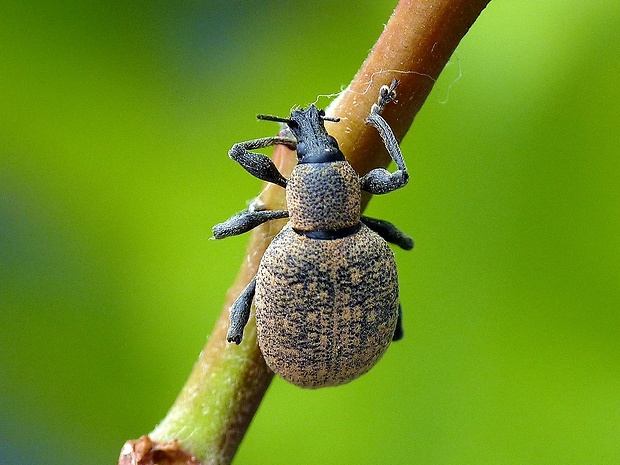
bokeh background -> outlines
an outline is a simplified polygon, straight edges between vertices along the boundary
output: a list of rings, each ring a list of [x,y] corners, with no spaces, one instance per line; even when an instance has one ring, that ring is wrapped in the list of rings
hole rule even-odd
[[[396,2],[194,1],[169,2],[71,1],[2,3],[0,10],[0,462],[8,464],[114,464],[124,440],[148,433],[163,417],[182,386],[215,321],[242,257],[247,237],[209,242],[211,226],[243,208],[261,186],[225,155],[232,143],[273,133],[275,126],[253,119],[258,112],[286,115],[294,104],[306,104],[346,86],[381,31]],[[238,464],[344,463],[489,464],[616,464],[620,459],[620,8],[617,0],[589,2],[523,0],[519,2],[492,1],[455,53],[402,145],[413,179],[407,188],[372,201],[368,214],[392,220],[417,239],[414,252],[395,251],[400,270],[406,339],[392,346],[375,370],[347,386],[307,392],[275,379],[235,459]]]

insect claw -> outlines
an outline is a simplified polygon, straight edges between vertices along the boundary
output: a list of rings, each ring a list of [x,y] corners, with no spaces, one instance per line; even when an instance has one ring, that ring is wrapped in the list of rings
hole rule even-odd
[[[377,103],[373,104],[371,108],[371,113],[381,114],[385,106],[396,98],[396,94],[395,90],[399,83],[398,79],[393,79],[390,85],[382,85],[380,89],[379,96]]]

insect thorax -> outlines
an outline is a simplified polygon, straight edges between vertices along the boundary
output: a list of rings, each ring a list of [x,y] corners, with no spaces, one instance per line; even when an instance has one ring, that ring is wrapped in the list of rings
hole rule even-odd
[[[294,169],[289,180],[286,191],[286,195],[292,228],[302,231],[323,230],[335,230],[356,225],[360,220],[360,195],[359,177],[347,161],[343,161],[327,163],[312,163],[298,164]]]

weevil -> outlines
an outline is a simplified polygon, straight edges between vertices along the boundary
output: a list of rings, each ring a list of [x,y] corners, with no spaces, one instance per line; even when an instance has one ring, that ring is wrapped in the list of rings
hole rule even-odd
[[[339,118],[330,117],[313,105],[292,111],[289,119],[259,114],[259,119],[281,122],[289,128],[291,136],[268,137],[234,144],[228,155],[256,178],[285,187],[288,210],[246,210],[213,227],[214,238],[219,239],[244,233],[269,220],[288,218],[288,222],[274,238],[262,257],[257,273],[230,308],[230,324],[226,339],[231,343],[241,343],[245,326],[249,318],[252,302],[255,306],[258,345],[270,369],[291,383],[306,388],[341,385],[369,371],[382,356],[391,342],[402,337],[402,315],[399,300],[397,271],[394,255],[386,241],[408,250],[413,249],[413,240],[390,222],[361,215],[361,190],[373,194],[384,194],[406,186],[409,177],[402,153],[390,126],[382,116],[383,108],[395,98],[398,81],[394,79],[390,86],[384,85],[365,122],[376,128],[397,168],[392,174],[384,168],[376,168],[360,178],[339,149],[338,143],[325,129],[325,122],[338,122]],[[267,156],[250,151],[278,144],[286,145],[297,152],[297,163],[287,180]]]

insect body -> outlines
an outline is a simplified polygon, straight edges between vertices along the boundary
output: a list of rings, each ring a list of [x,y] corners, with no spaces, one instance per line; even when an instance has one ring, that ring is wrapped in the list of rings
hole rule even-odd
[[[374,194],[383,194],[404,186],[408,180],[408,173],[396,139],[381,113],[385,105],[395,98],[395,79],[390,86],[382,86],[377,104],[373,105],[366,122],[377,129],[398,169],[394,173],[378,168],[359,178],[340,150],[336,141],[324,128],[324,121],[337,122],[312,105],[306,109],[292,111],[290,119],[262,115],[258,118],[285,122],[295,137],[272,137],[235,144],[228,154],[254,176],[286,188],[287,210],[245,211],[214,227],[214,236],[218,239],[245,232],[267,221],[288,217],[289,221],[268,247],[261,261],[256,275],[230,309],[230,326],[226,340],[239,344],[254,300],[259,347],[269,367],[283,378],[301,387],[313,388],[343,384],[361,375],[374,366],[392,341],[402,337],[397,272],[394,256],[385,240],[409,251],[414,241],[389,222],[361,216],[361,190]],[[297,151],[298,162],[289,179],[285,179],[268,157],[248,150],[284,143]]]

